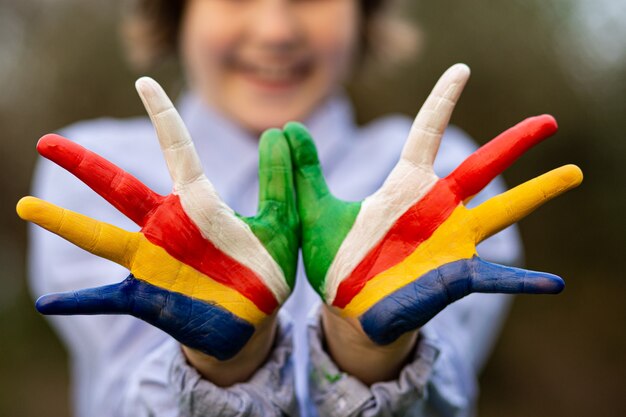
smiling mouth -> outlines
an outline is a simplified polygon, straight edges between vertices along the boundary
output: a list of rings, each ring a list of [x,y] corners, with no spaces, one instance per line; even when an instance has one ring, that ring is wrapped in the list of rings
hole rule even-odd
[[[256,60],[240,59],[234,59],[231,63],[231,68],[246,79],[261,88],[274,90],[291,88],[299,84],[307,78],[313,72],[313,62],[309,59],[290,60],[288,59],[267,61],[265,62],[261,59]]]

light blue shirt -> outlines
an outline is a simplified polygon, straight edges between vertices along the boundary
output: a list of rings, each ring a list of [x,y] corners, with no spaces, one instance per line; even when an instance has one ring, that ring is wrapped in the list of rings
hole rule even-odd
[[[300,266],[295,289],[283,309],[279,339],[270,361],[247,383],[222,390],[201,379],[183,360],[179,347],[168,335],[131,316],[78,316],[49,318],[70,350],[74,409],[78,417],[108,416],[249,415],[295,412],[296,394],[301,415],[315,415],[316,406],[321,415],[383,415],[400,410],[411,415],[471,415],[476,394],[476,377],[490,350],[504,317],[509,297],[474,294],[453,304],[424,326],[414,361],[408,365],[398,380],[367,387],[346,374],[337,380],[314,377],[338,371],[322,347],[315,312],[320,299],[308,284]],[[362,127],[356,126],[349,101],[341,95],[330,99],[305,122],[316,141],[322,166],[332,192],[345,200],[360,200],[377,190],[396,163],[412,121],[404,116],[385,117]],[[207,106],[197,97],[188,93],[177,106],[191,134],[206,173],[225,202],[242,215],[253,215],[256,209],[258,189],[257,138]],[[152,127],[147,117],[124,120],[102,119],[78,123],[65,129],[61,133],[130,172],[155,191],[167,195],[171,190],[171,182]],[[98,286],[121,281],[129,273],[120,266],[87,253],[40,228],[31,228],[30,265],[31,285],[35,295]],[[137,226],[64,170],[43,159],[38,165],[32,193],[61,206],[129,230],[137,230]],[[445,134],[434,168],[440,176],[446,175],[476,148],[463,132],[451,126]],[[483,258],[503,264],[520,263],[521,247],[516,230],[510,227],[482,244],[478,249]],[[475,204],[505,189],[498,179],[474,199]],[[313,324],[307,331],[307,320]]]

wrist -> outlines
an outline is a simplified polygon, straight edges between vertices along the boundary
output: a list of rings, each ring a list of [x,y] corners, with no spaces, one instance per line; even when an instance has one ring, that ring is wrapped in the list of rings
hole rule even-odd
[[[379,345],[375,343],[366,335],[357,319],[342,317],[325,304],[321,311],[321,320],[327,351],[341,370],[357,378],[366,384],[370,385],[376,382],[392,380],[397,378],[413,352],[417,338],[418,330],[406,333],[389,345]]]
[[[184,345],[180,345],[188,363],[192,366],[206,379],[218,386],[225,387],[238,383],[247,381],[266,360],[272,349],[276,335],[276,315],[273,315],[264,323],[259,326],[243,349],[230,359],[222,361]]]

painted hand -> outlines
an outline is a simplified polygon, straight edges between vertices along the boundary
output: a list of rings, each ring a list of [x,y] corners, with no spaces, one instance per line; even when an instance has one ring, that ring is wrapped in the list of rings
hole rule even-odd
[[[290,144],[294,164],[298,206],[302,227],[302,247],[305,266],[309,281],[333,312],[344,318],[357,321],[367,336],[378,345],[389,344],[405,333],[419,328],[449,304],[473,292],[494,293],[559,293],[564,285],[562,279],[553,275],[493,264],[480,259],[475,252],[478,243],[524,217],[542,204],[579,184],[583,173],[574,165],[565,166],[547,173],[493,198],[473,209],[467,209],[463,203],[476,194],[531,147],[556,132],[557,126],[552,116],[541,116],[528,119],[508,130],[469,156],[457,169],[445,178],[438,178],[433,171],[433,164],[441,139],[454,107],[469,76],[469,68],[457,64],[444,74],[416,117],[400,160],[380,189],[362,202],[346,202],[333,197],[325,183],[313,141],[303,126],[293,123],[283,129]]]
[[[46,135],[36,146],[41,154],[72,173],[141,227],[140,232],[132,233],[56,206],[33,197],[25,197],[17,205],[19,217],[37,224],[92,253],[122,265],[130,270],[128,278],[118,284],[66,293],[44,295],[35,304],[42,314],[131,314],[165,331],[185,345],[222,360],[229,359],[242,349],[258,327],[267,321],[287,298],[293,288],[298,249],[298,223],[293,186],[289,147],[280,129],[264,132],[260,142],[260,195],[258,213],[255,217],[241,218],[222,201],[205,175],[186,127],[162,88],[151,79],[144,78],[137,81],[137,89],[152,120],[174,184],[173,191],[168,197],[156,194],[135,178],[101,157],[60,136]]]

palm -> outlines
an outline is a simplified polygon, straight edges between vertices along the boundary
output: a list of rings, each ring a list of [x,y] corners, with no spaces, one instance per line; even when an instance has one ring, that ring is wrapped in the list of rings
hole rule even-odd
[[[417,116],[400,160],[380,189],[361,203],[342,202],[331,195],[322,176],[312,140],[302,126],[291,124],[284,129],[291,146],[296,172],[298,202],[303,231],[303,254],[309,280],[327,304],[343,317],[357,318],[366,334],[377,344],[391,343],[404,333],[419,328],[450,303],[472,292],[531,293],[552,293],[561,291],[563,283],[560,277],[487,263],[476,256],[476,244],[522,218],[548,200],[577,185],[582,177],[577,167],[566,166],[545,174],[488,201],[473,209],[467,209],[462,203],[475,195],[527,150],[556,131],[556,124],[550,115],[531,118],[510,129],[474,153],[446,178],[438,178],[432,169],[441,137],[469,74],[465,66],[455,66],[444,74]]]
[[[293,287],[297,257],[298,225],[291,175],[289,149],[284,136],[277,130],[265,132],[260,143],[260,192],[259,215],[242,219],[223,203],[202,171],[199,160],[185,126],[162,89],[153,80],[138,81],[138,90],[153,122],[174,183],[174,192],[166,197],[155,193],[129,174],[95,154],[57,135],[47,135],[38,144],[39,152],[75,175],[142,228],[139,232],[129,232],[31,197],[23,198],[18,205],[18,212],[22,218],[36,223],[94,254],[116,262],[130,270],[131,275],[119,284],[45,296],[38,300],[37,307],[43,314],[131,314],[164,330],[186,345],[221,359],[231,358],[247,343],[257,327],[265,322],[286,299]]]

